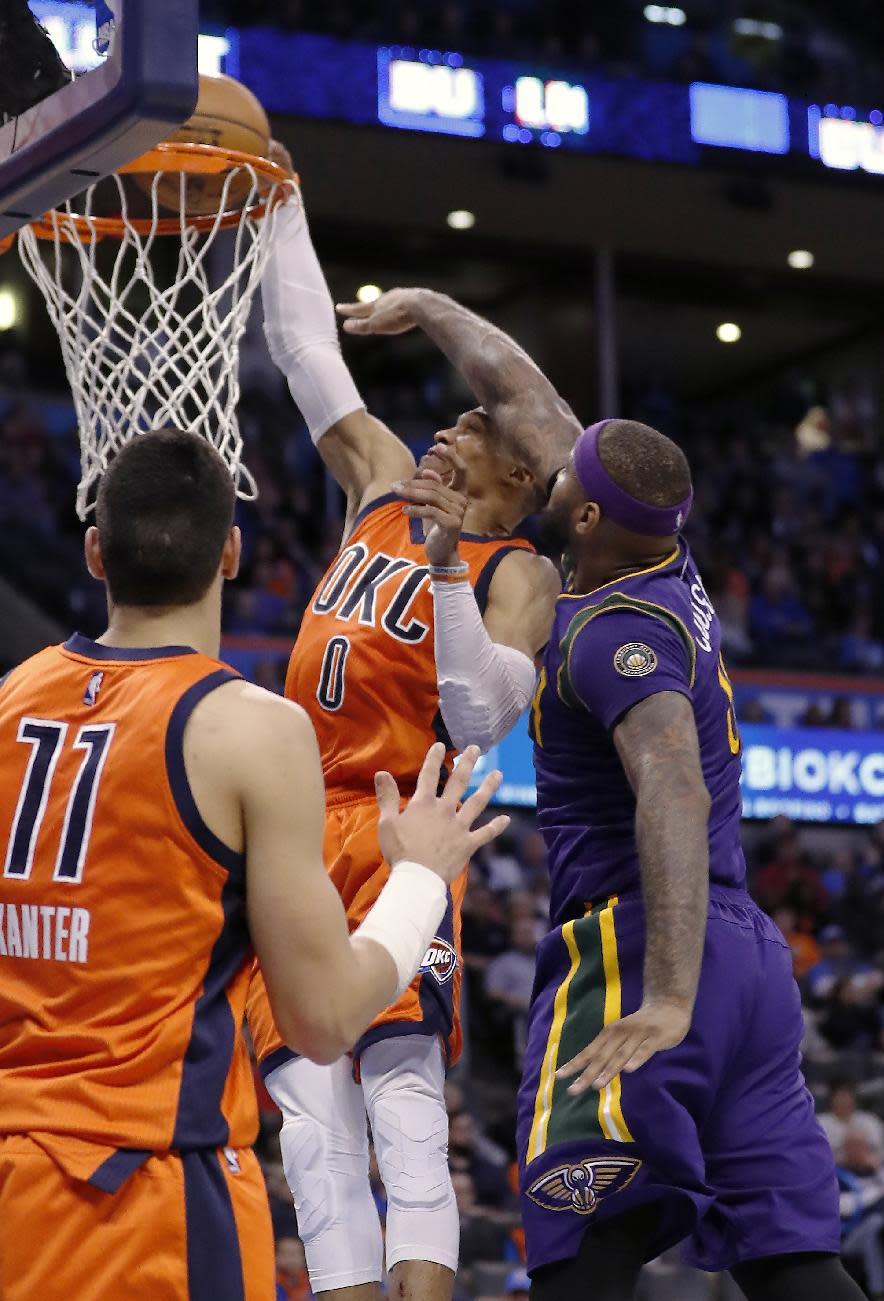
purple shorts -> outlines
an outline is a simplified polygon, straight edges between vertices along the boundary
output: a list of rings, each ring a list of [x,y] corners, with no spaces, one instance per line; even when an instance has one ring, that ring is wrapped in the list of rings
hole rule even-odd
[[[575,1256],[588,1227],[651,1201],[660,1211],[648,1259],[685,1238],[688,1262],[711,1272],[766,1255],[805,1251],[838,1252],[841,1235],[834,1161],[800,1071],[799,1049],[804,1027],[790,951],[776,926],[743,891],[713,885],[699,990],[691,1030],[680,1046],[655,1056],[637,1072],[616,1077],[605,1089],[572,1097],[554,1072],[590,1042],[603,1025],[635,1011],[641,1003],[645,916],[640,895],[612,901],[551,932],[540,944],[518,1109],[520,1180],[529,1269]]]

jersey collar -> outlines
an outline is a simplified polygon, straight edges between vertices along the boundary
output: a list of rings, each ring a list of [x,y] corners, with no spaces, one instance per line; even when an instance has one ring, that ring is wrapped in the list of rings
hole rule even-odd
[[[197,654],[193,647],[183,646],[143,647],[128,647],[124,648],[109,646],[92,640],[76,631],[63,645],[64,650],[91,660],[102,661],[148,661]]]

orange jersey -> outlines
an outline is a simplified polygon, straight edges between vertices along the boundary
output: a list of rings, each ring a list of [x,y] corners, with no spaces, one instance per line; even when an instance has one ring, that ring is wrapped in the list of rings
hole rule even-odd
[[[441,718],[434,655],[433,602],[420,522],[403,514],[403,500],[389,494],[366,507],[316,591],[304,616],[286,678],[286,695],[307,710],[318,737],[329,803],[372,795],[374,772],[385,768],[395,776],[403,793],[410,794],[429,745],[442,738],[451,749]],[[483,613],[493,573],[506,554],[515,549],[534,550],[526,540],[461,534],[459,549]]]
[[[286,682],[286,695],[307,709],[318,737],[329,807],[324,848],[329,874],[341,897],[351,931],[361,924],[389,877],[389,868],[381,856],[377,833],[378,813],[374,795],[374,773],[381,768],[393,772],[405,797],[411,793],[428,747],[441,738],[452,752],[440,713],[434,653],[433,602],[420,522],[403,515],[401,499],[388,494],[366,508],[314,594],[292,654]],[[451,886],[449,907],[417,976],[396,1002],[378,1016],[356,1046],[354,1056],[377,1040],[402,1033],[439,1034],[450,1062],[456,1061],[463,1046],[458,1007],[461,980],[460,909],[467,882],[465,873]],[[497,564],[514,549],[534,551],[526,540],[461,534],[459,548],[482,612]],[[291,1055],[277,1031],[257,964],[248,1004],[249,1023],[264,1078]]]
[[[263,1175],[252,1149],[203,1150],[159,1153],[117,1152],[112,1177],[84,1183],[73,1177],[47,1151],[43,1136],[0,1136],[0,1297],[5,1301],[49,1301],[63,1297],[83,1301],[267,1301],[274,1296],[274,1250],[272,1224]],[[39,1245],[35,1245],[34,1222],[40,1221]]]
[[[187,781],[183,756],[183,730],[194,707],[208,692],[238,676],[216,661],[182,646],[137,651],[109,648],[76,635],[63,646],[46,649],[11,672],[0,687],[0,853],[5,857],[0,889],[0,1133],[45,1134],[67,1153],[66,1168],[88,1179],[89,1145],[157,1151],[249,1146],[257,1133],[256,1100],[241,1027],[251,955],[246,923],[244,858],[219,842],[200,817]]]

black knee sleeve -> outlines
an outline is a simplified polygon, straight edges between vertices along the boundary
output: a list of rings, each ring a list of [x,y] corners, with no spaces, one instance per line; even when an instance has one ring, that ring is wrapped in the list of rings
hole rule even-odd
[[[736,1266],[730,1272],[744,1293],[748,1301],[808,1301],[812,1298],[824,1301],[865,1301],[863,1292],[847,1273],[838,1256],[815,1253],[793,1253],[762,1258]]]
[[[646,1248],[657,1218],[655,1206],[643,1206],[586,1231],[576,1257],[543,1267],[533,1272],[530,1301],[631,1301],[646,1254]]]

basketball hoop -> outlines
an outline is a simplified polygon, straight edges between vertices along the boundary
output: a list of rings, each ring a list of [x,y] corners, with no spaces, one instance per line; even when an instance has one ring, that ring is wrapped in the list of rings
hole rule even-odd
[[[250,501],[257,495],[255,480],[242,462],[242,442],[237,421],[239,344],[266,260],[278,210],[287,200],[301,202],[296,177],[267,159],[214,145],[165,142],[85,191],[80,213],[69,202],[17,232],[21,261],[43,294],[59,339],[79,421],[82,474],[77,493],[77,514],[84,520],[94,504],[94,487],[115,451],[141,431],[171,424],[200,433],[219,451],[231,471],[240,497]],[[162,280],[157,241],[160,237],[176,237],[180,245],[173,277]],[[219,272],[211,255],[220,232],[232,230],[232,268]],[[211,212],[192,210],[193,185],[210,185]],[[100,185],[113,215],[99,215],[95,195]],[[99,251],[114,241],[119,245],[107,260]]]

